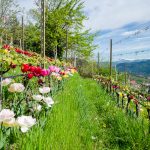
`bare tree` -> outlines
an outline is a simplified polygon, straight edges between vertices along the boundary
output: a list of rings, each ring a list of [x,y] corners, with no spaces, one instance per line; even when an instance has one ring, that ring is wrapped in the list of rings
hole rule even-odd
[[[18,5],[16,0],[0,0],[0,28],[4,28],[3,29],[10,24],[11,24],[12,18],[11,20],[12,16],[16,16],[18,12],[19,13],[20,12],[19,7],[19,5]]]

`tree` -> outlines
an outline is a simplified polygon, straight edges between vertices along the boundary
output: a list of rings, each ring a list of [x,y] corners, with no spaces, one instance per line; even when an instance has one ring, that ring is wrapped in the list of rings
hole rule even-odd
[[[10,31],[12,32],[13,32],[15,31],[11,31],[12,30],[10,29],[15,27],[14,24],[15,23],[15,26],[17,22],[15,22],[17,20],[17,16],[16,18],[17,14],[21,11],[20,10],[19,6],[15,0],[0,0],[0,36],[3,37],[4,41],[5,40],[4,42],[5,44],[8,37],[10,41],[10,36],[14,35],[15,34],[11,34]]]
[[[46,55],[47,55],[51,57],[56,57],[57,54],[59,58],[62,58],[65,50],[66,50],[71,53],[73,52],[77,55],[83,57],[87,57],[91,55],[93,50],[95,49],[95,45],[93,45],[93,40],[95,35],[89,33],[89,30],[83,31],[84,25],[83,27],[83,22],[86,18],[87,19],[83,11],[84,3],[80,0],[48,0],[50,1],[46,1]],[[37,2],[36,0],[37,9],[35,10],[30,11],[33,17],[37,22],[37,26],[41,27],[40,26],[40,0],[38,0]],[[31,40],[31,36],[29,39],[34,42],[34,40]],[[34,39],[34,35],[32,38]]]

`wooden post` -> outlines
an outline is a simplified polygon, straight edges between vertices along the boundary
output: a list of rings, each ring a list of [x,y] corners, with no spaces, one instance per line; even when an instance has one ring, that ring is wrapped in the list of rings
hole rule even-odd
[[[110,39],[110,91],[111,93],[111,88],[112,82],[111,84],[112,72],[112,39]]]
[[[41,65],[44,69],[45,67],[45,0],[41,0],[41,57],[44,59]]]
[[[116,81],[118,81],[118,77],[117,66],[115,64],[115,71]]]
[[[55,62],[57,59],[57,46],[56,44],[55,53]]]
[[[124,66],[124,72],[125,82],[125,86],[127,83],[127,78],[126,67],[126,63]]]
[[[22,40],[21,39],[19,40],[20,44],[20,49],[22,49]]]
[[[66,33],[66,63],[68,60],[68,28],[67,26]]]
[[[24,51],[24,19],[22,15],[22,48]]]
[[[13,45],[13,37],[11,37],[10,45],[14,46]]]

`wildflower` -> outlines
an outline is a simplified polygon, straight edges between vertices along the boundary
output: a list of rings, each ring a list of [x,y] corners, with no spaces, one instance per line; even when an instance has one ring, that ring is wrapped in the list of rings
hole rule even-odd
[[[19,83],[15,83],[11,84],[8,90],[10,92],[23,92],[25,88],[23,84]]]
[[[50,88],[48,87],[42,87],[44,88],[39,88],[39,92],[43,94],[48,93],[50,92]]]
[[[48,106],[49,107],[51,107],[54,103],[53,99],[51,97],[47,97],[43,99],[44,101]]]
[[[12,79],[7,78],[1,82],[2,86],[6,86],[10,84],[12,81]]]
[[[30,128],[34,125],[36,124],[36,119],[34,118],[31,117],[33,116],[23,116],[25,115],[22,116],[17,118],[17,124],[21,127],[21,131],[24,133],[28,131],[29,129]]]

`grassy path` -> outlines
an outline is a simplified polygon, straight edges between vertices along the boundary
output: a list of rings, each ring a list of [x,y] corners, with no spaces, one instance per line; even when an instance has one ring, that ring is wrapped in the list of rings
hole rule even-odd
[[[115,107],[114,103],[110,97],[104,92],[96,82],[89,79],[83,79],[79,76],[75,76],[66,83],[63,91],[58,93],[58,94],[54,99],[56,103],[48,117],[48,120],[44,129],[44,131],[37,127],[24,137],[20,141],[21,149],[38,150],[96,150],[119,149],[150,149],[149,138],[143,132],[143,126],[140,120],[134,120],[128,117],[121,111]]]

